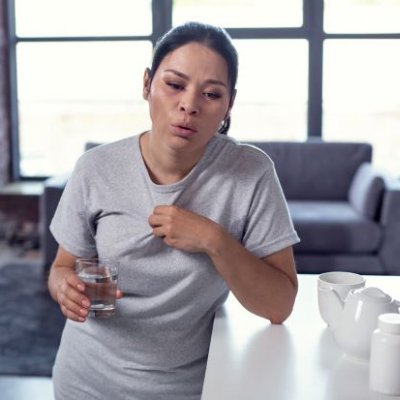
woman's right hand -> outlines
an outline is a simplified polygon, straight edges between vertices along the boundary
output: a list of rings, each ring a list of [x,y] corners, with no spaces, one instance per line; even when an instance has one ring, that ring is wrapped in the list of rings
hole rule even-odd
[[[75,272],[75,262],[77,257],[68,252],[60,246],[53,264],[51,268],[48,282],[48,286],[50,293],[53,298],[60,306],[61,310],[65,317],[74,321],[81,322],[85,321],[89,313],[90,301],[84,294],[85,284],[80,280]]]
[[[84,322],[88,316],[90,304],[90,300],[83,294],[85,287],[84,283],[79,279],[74,271],[66,271],[59,279],[58,287],[55,293],[56,300],[59,304],[62,312],[69,319],[79,322]]]

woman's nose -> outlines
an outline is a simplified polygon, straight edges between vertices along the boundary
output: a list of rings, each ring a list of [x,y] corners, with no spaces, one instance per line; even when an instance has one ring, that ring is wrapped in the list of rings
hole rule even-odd
[[[199,113],[199,106],[196,94],[188,92],[183,95],[181,99],[180,106],[180,110],[185,112],[190,115],[195,115]]]

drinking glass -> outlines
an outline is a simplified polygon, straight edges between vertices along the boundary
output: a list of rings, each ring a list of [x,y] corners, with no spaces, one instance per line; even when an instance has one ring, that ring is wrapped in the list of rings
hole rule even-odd
[[[93,258],[78,258],[76,261],[76,272],[78,277],[85,285],[84,295],[88,297],[91,302],[89,316],[92,317],[107,317],[112,316],[115,312],[116,296],[118,273],[118,263],[112,260]]]

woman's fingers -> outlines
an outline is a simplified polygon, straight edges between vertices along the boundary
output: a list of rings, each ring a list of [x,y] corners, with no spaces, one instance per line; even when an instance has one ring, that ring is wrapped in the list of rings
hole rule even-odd
[[[70,272],[65,275],[65,280],[71,287],[75,287],[78,290],[82,292],[84,291],[85,287],[84,283],[80,280],[75,272]]]
[[[158,237],[161,237],[162,238],[166,236],[165,228],[163,227],[153,227],[153,234]]]
[[[63,313],[66,317],[75,321],[79,321],[83,322],[86,318],[89,312],[90,302],[88,298],[82,293],[85,287],[85,285],[78,279],[74,273],[70,273],[65,276],[64,280],[60,286],[57,295],[57,299]]]
[[[69,308],[63,305],[61,305],[61,310],[65,317],[74,321],[79,322],[84,322],[86,319],[89,311],[88,310],[83,308],[76,312]]]

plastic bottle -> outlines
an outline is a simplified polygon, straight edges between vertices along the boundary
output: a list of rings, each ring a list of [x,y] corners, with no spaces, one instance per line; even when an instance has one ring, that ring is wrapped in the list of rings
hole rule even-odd
[[[387,395],[400,395],[400,314],[391,313],[381,314],[378,318],[378,328],[373,332],[371,342],[370,371],[369,378],[370,388],[375,391]]]

